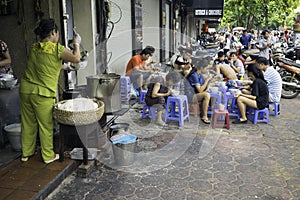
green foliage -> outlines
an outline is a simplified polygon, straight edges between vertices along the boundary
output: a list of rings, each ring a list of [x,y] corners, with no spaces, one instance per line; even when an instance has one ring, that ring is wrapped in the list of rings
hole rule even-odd
[[[297,15],[294,11],[300,4],[300,0],[225,0],[224,9],[224,15],[220,27],[227,27],[227,24],[230,23],[230,28],[240,26],[244,27],[248,29],[255,28],[253,29],[271,28],[276,29],[280,26],[284,26],[284,22],[286,19],[286,24],[289,29],[294,23],[294,19]]]

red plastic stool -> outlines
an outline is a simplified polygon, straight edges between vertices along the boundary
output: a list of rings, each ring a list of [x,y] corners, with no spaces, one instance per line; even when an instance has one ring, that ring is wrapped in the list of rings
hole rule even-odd
[[[230,121],[229,114],[228,110],[220,111],[222,110],[214,109],[213,112],[213,123],[212,128],[221,127],[227,127],[225,128],[230,129]],[[221,118],[222,120],[222,116],[225,117],[225,123],[218,123],[218,119]]]

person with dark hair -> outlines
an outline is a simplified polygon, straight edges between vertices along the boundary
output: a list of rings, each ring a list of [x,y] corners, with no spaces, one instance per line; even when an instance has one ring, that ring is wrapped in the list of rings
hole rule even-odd
[[[21,118],[22,152],[22,156],[21,161],[26,162],[29,158],[35,154],[36,137],[38,132],[41,144],[41,153],[43,161],[47,164],[59,159],[59,154],[55,154],[53,147],[53,109],[55,103],[58,80],[61,69],[63,69],[62,60],[69,62],[76,63],[80,63],[80,53],[79,46],[82,38],[77,34],[73,40],[74,48],[73,52],[58,43],[59,37],[58,27],[53,19],[42,19],[39,23],[38,27],[34,30],[35,34],[39,36],[40,41],[35,43],[31,46],[26,69],[24,74],[20,82],[20,98]],[[70,71],[73,68],[68,67]]]
[[[141,53],[132,57],[127,64],[126,71],[126,76],[129,76],[131,81],[136,89],[140,92],[141,91],[144,89],[143,86],[148,84],[150,81],[152,77],[152,70],[150,67],[146,66],[146,61],[150,56],[152,52],[150,49],[146,48],[144,49],[143,49]]]
[[[171,95],[172,93],[172,89],[171,91],[170,87],[176,84],[180,81],[182,77],[179,73],[175,71],[170,71],[166,76],[166,84],[162,83],[164,82],[159,82],[159,81],[148,84],[148,90],[145,96],[145,103],[149,106],[155,106],[157,109],[157,114],[156,123],[163,126],[164,125],[164,121],[162,119],[162,111],[164,110],[167,97]]]
[[[229,59],[231,68],[234,70],[238,78],[239,79],[243,79],[245,72],[244,66],[241,60],[239,59],[238,58],[236,52],[230,52]]]
[[[186,76],[186,79],[184,87],[185,91],[185,95],[187,95],[189,104],[190,103],[201,102],[202,100],[202,114],[201,121],[206,124],[210,124],[210,120],[208,118],[207,113],[209,105],[210,99],[210,95],[207,91],[209,82],[213,78],[209,77],[205,79],[203,75],[201,73],[199,76],[197,69],[193,67],[192,68]]]
[[[244,32],[243,33],[241,37],[240,38],[240,43],[245,47],[243,48],[247,50],[248,48],[249,50],[249,46],[251,39],[251,35],[249,34],[248,33],[246,29],[242,31]]]
[[[258,109],[263,109],[267,107],[268,106],[269,94],[267,83],[267,82],[264,78],[263,72],[258,68],[257,64],[250,64],[247,69],[247,74],[249,79],[254,82],[250,85],[251,89],[250,93],[237,93],[234,98],[237,98],[237,104],[241,114],[241,118],[234,121],[233,122],[234,124],[247,123],[246,109],[246,105],[247,106]]]
[[[214,63],[216,70],[216,78],[220,79],[220,74],[223,74],[223,78],[225,78],[229,80],[237,80],[237,77],[235,72],[230,66],[230,62],[226,59],[223,51],[219,51],[217,55],[218,55],[218,57],[214,62]]]
[[[155,48],[152,46],[149,45],[147,46],[143,49],[147,49],[151,52],[149,57],[146,61],[146,65],[149,66],[153,64],[155,64],[155,60],[154,62],[153,59],[152,59],[155,52]]]
[[[268,30],[264,30],[263,32],[262,30],[261,36],[262,34],[262,38],[259,41],[259,42],[258,46],[257,46],[260,51],[259,53],[259,57],[265,57],[269,62],[270,58],[270,48],[272,45],[272,44],[269,37],[269,32]]]
[[[11,71],[11,65],[10,67],[11,62],[11,58],[8,47],[6,43],[4,41],[0,40],[0,73],[7,73]]]
[[[269,63],[267,59],[263,57],[259,57],[256,61],[257,64],[259,68],[263,71],[264,75],[264,77],[267,82],[269,93],[269,102],[280,102],[281,97],[282,83],[282,79],[279,73],[272,67],[270,67],[268,63]]]

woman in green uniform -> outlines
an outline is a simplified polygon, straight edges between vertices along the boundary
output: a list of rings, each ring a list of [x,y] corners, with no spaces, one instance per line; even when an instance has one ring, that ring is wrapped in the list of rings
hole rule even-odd
[[[79,46],[82,38],[77,34],[73,39],[74,47],[73,53],[58,43],[59,37],[58,27],[53,19],[43,19],[40,22],[38,27],[34,30],[35,34],[39,36],[41,42],[34,43],[31,47],[26,70],[25,73],[20,82],[20,96],[21,118],[22,146],[22,156],[21,160],[24,162],[28,161],[29,157],[34,155],[35,152],[36,138],[38,132],[41,144],[41,152],[43,160],[47,164],[59,159],[59,155],[54,153],[53,146],[53,117],[52,113],[55,102],[58,80],[60,71],[63,67],[62,60],[69,62],[76,63],[80,63],[80,53]]]

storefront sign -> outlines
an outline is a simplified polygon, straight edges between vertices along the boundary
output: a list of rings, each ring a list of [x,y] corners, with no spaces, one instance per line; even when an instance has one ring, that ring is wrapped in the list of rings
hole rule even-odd
[[[221,9],[195,9],[194,13],[195,15],[195,17],[212,17],[216,18],[215,17],[219,18],[223,16],[223,10]]]

